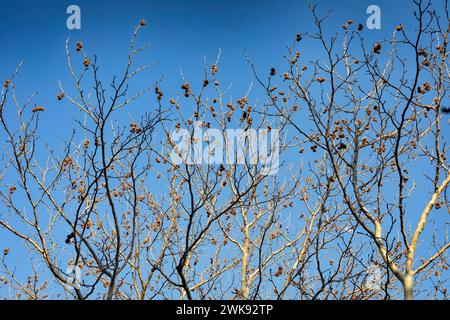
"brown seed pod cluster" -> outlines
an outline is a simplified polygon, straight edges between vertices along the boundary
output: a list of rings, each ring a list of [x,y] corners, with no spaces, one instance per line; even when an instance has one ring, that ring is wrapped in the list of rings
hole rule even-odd
[[[428,82],[424,82],[423,85],[418,87],[417,90],[418,93],[421,94],[425,93],[431,90],[431,86]]]
[[[70,157],[66,157],[63,161],[63,166],[68,166],[72,164],[73,164],[73,159]]]
[[[396,28],[396,31],[402,31],[404,27],[403,26],[401,23],[400,25],[396,26],[395,30]]]
[[[436,46],[436,50],[440,51],[438,52],[442,54],[445,53],[445,48],[446,48],[445,46],[437,45]]]
[[[68,235],[67,236],[65,242],[66,244],[70,244],[71,240],[71,239],[75,237],[75,235],[73,232]]]
[[[271,68],[270,71],[270,76],[275,76],[276,74],[276,69],[275,68]]]
[[[248,102],[248,101],[246,97],[244,97],[239,99],[238,98],[237,102],[239,105],[241,109],[245,107],[246,104],[247,106]],[[250,109],[251,109],[250,105],[249,108]]]
[[[296,41],[299,42],[302,40],[302,37],[300,33],[299,32],[296,36]]]
[[[361,24],[358,24],[358,28],[357,29],[358,31],[362,31],[364,28],[363,24],[359,23]]]
[[[45,108],[41,106],[38,106],[32,109],[32,111],[33,113],[38,112],[44,111],[45,109]]]
[[[88,68],[91,63],[89,58],[85,58],[83,62],[83,65],[86,67],[84,68]]]
[[[190,84],[188,83],[186,83],[182,85],[181,88],[181,89],[185,90],[184,96],[187,97],[189,97],[190,91]]]
[[[345,150],[347,147],[348,146],[344,143],[342,142],[337,146],[337,150]]]
[[[380,43],[376,43],[373,48],[373,52],[377,54],[380,54],[381,53],[381,49],[382,47]]]
[[[418,51],[418,55],[421,56],[426,57],[424,58],[428,57],[428,54],[426,50],[422,49],[421,49]]]
[[[157,94],[157,98],[159,102],[161,100],[163,96],[163,92],[160,90],[158,86],[155,87],[155,93]]]
[[[348,30],[349,26],[349,25],[353,24],[354,21],[350,19],[351,20],[349,20],[342,26],[344,30]]]
[[[83,47],[83,43],[79,41],[79,42],[76,43],[76,51],[80,51]]]
[[[221,164],[217,172],[217,173],[220,177],[225,170],[225,166],[224,168],[223,164]]]
[[[212,74],[216,74],[218,71],[217,65],[215,64],[214,63],[211,67],[211,70]]]
[[[145,26],[146,24],[146,20],[145,19],[141,19],[139,24],[141,25],[139,26]]]
[[[321,77],[320,77],[316,79],[319,83],[323,83],[325,80],[325,78]]]
[[[246,111],[243,111],[241,118],[240,117],[241,122],[243,122],[247,120],[248,121],[251,123],[251,120],[250,113]]]
[[[3,87],[7,88],[9,85],[11,81],[8,79],[4,81]]]
[[[130,130],[128,131],[132,132],[135,132],[137,128],[137,124],[134,122],[133,121],[130,125]]]
[[[227,102],[227,107],[233,111],[235,110],[235,106],[230,102],[228,104]]]
[[[15,190],[16,192],[16,187],[15,186],[11,186],[10,188],[9,186],[9,192],[10,194],[14,194]]]
[[[283,270],[282,266],[278,266],[278,269],[274,274],[275,277],[278,277],[282,275]]]
[[[65,94],[66,93],[62,92],[57,95],[57,99],[60,101],[64,98]]]

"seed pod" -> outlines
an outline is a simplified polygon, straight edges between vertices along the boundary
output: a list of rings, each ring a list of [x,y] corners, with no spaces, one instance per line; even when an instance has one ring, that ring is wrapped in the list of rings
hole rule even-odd
[[[32,111],[33,113],[38,112],[44,111],[45,109],[43,108],[45,107],[39,106],[32,109]]]
[[[376,43],[373,48],[373,52],[377,54],[380,54],[381,52],[381,45],[380,43]]]

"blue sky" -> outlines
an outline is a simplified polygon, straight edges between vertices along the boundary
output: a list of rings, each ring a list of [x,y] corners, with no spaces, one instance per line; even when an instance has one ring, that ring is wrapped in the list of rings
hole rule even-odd
[[[150,84],[162,75],[166,77],[161,87],[168,96],[177,94],[180,82],[180,67],[186,78],[193,82],[201,83],[203,62],[205,55],[210,63],[215,60],[218,50],[221,49],[220,74],[223,83],[232,83],[235,96],[244,95],[253,77],[244,55],[245,49],[259,71],[266,72],[272,67],[279,68],[285,63],[281,57],[286,54],[286,46],[293,44],[297,32],[314,31],[312,15],[303,0],[287,1],[162,1],[41,1],[37,2],[24,1],[0,0],[0,79],[6,79],[21,60],[25,63],[16,81],[17,94],[22,100],[35,91],[39,92],[36,104],[45,106],[48,112],[42,114],[43,129],[41,139],[54,145],[70,134],[79,113],[74,107],[57,101],[55,97],[59,93],[58,80],[69,87],[70,79],[66,66],[65,41],[70,36],[73,46],[76,41],[83,41],[88,53],[97,53],[102,75],[108,79],[124,70],[128,51],[128,45],[133,29],[143,17],[148,24],[138,38],[139,44],[152,43],[152,47],[140,55],[138,62],[148,64],[156,63],[156,67],[138,79]],[[371,4],[380,5],[382,17],[380,30],[365,30],[366,39],[371,42],[390,37],[395,26],[402,22],[405,26],[413,24],[411,1],[364,1],[353,0],[333,1],[317,1],[321,13],[333,9],[325,29],[330,34],[341,30],[340,26],[349,19],[365,24],[367,18],[366,9]],[[66,9],[71,3],[81,7],[81,30],[67,30],[66,25]],[[317,59],[317,44],[310,43],[300,48],[306,60]],[[154,95],[143,97],[144,102],[137,103],[147,109],[154,105]],[[441,1],[433,1],[437,6]]]
[[[286,46],[293,44],[296,32],[313,31],[312,17],[304,1],[146,1],[41,1],[37,2],[0,0],[0,41],[1,45],[0,78],[7,78],[18,62],[23,61],[24,66],[16,84],[19,97],[23,99],[35,91],[40,92],[36,104],[44,104],[50,112],[41,117],[53,125],[48,138],[54,138],[53,132],[70,133],[67,121],[77,114],[73,107],[61,107],[54,98],[59,93],[58,80],[67,86],[71,83],[66,65],[65,42],[69,36],[73,43],[82,40],[89,54],[96,53],[99,58],[102,75],[109,79],[124,68],[129,42],[133,29],[142,17],[148,21],[147,29],[139,35],[139,44],[152,43],[152,47],[140,56],[139,62],[147,64],[156,63],[156,67],[142,79],[150,83],[164,74],[166,80],[162,88],[179,87],[181,67],[186,78],[193,82],[200,76],[205,55],[210,63],[215,60],[218,50],[222,50],[220,66],[222,82],[232,84],[236,95],[241,95],[246,91],[253,77],[243,55],[245,49],[260,72],[284,65],[282,56],[286,54]],[[345,0],[341,1],[317,1],[322,13],[332,10],[327,28],[332,33],[340,30],[340,26],[349,19],[363,23],[367,20],[366,8],[373,3],[379,5],[382,12],[382,30],[367,30],[365,35],[369,42],[390,36],[393,29],[400,21],[406,25],[411,21],[411,1],[367,1]],[[81,9],[81,30],[67,30],[66,25],[66,8],[71,4],[77,4]],[[305,59],[316,59],[317,48],[311,43],[301,48]],[[41,136],[45,139],[45,131]]]

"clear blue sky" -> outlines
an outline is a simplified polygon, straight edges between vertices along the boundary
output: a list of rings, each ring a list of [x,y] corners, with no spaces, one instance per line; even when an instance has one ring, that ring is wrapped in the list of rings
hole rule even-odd
[[[58,132],[64,131],[72,113],[58,104],[54,98],[58,91],[58,80],[69,86],[69,77],[66,66],[64,47],[66,38],[70,36],[73,42],[80,40],[84,42],[89,53],[97,53],[104,75],[110,75],[123,70],[132,29],[142,17],[149,21],[146,29],[139,37],[140,44],[150,42],[154,45],[141,58],[143,63],[157,63],[157,68],[145,79],[154,80],[161,75],[167,75],[165,87],[170,88],[173,82],[178,84],[180,80],[179,71],[181,66],[186,77],[193,82],[200,75],[204,56],[211,62],[222,48],[221,78],[233,83],[233,88],[247,88],[252,78],[242,52],[247,51],[260,70],[284,64],[281,58],[286,52],[286,46],[292,43],[297,32],[312,31],[312,17],[303,0],[279,1],[162,1],[38,1],[34,2],[26,1],[0,0],[0,41],[1,45],[0,78],[7,78],[18,62],[25,61],[22,74],[17,81],[18,92],[25,96],[39,90],[39,99],[52,113],[46,113],[42,120],[52,122],[52,128]],[[406,0],[390,1],[345,0],[341,1],[318,1],[322,12],[333,9],[329,22],[329,29],[338,28],[348,19],[364,23],[367,18],[366,9],[370,4],[378,4],[382,11],[382,30],[366,31],[366,37],[375,41],[388,36],[401,19],[405,25],[411,18],[411,2]],[[71,4],[77,4],[81,7],[82,29],[69,31],[66,26],[66,7]],[[307,48],[302,51],[313,60],[316,48]]]
[[[222,51],[220,69],[222,83],[233,84],[233,95],[240,96],[244,94],[253,78],[244,56],[245,49],[261,73],[273,66],[277,68],[283,66],[287,46],[292,44],[297,32],[314,31],[312,16],[303,0],[275,1],[166,1],[162,0],[140,1],[42,1],[34,2],[26,1],[0,0],[0,40],[1,46],[0,79],[6,79],[19,61],[25,62],[21,74],[16,81],[17,95],[23,100],[36,91],[40,92],[34,103],[46,106],[47,111],[42,117],[43,122],[52,123],[48,131],[41,132],[41,137],[46,141],[71,134],[72,119],[78,115],[78,110],[66,103],[58,103],[55,97],[59,93],[58,79],[68,88],[71,81],[66,65],[65,40],[70,37],[73,45],[79,40],[83,41],[89,54],[97,53],[100,63],[102,76],[107,79],[122,71],[125,66],[129,40],[133,29],[142,17],[149,21],[145,31],[139,35],[138,44],[152,43],[152,47],[143,54],[138,61],[144,64],[156,63],[157,67],[140,79],[149,83],[164,75],[166,79],[162,86],[166,95],[176,95],[169,88],[179,89],[181,67],[186,78],[193,83],[202,75],[203,60],[206,55],[209,62],[214,61],[220,47]],[[407,25],[411,20],[412,6],[409,0],[391,1],[345,0],[341,1],[317,1],[322,13],[332,10],[327,28],[330,33],[341,30],[340,26],[349,19],[363,23],[367,20],[366,8],[373,3],[379,5],[382,13],[382,30],[366,30],[365,37],[370,41],[376,41],[390,36],[394,26],[401,22]],[[81,30],[67,30],[66,25],[66,8],[71,4],[77,4],[81,9]],[[311,42],[301,48],[305,60],[317,59],[318,48]]]
[[[244,49],[262,72],[285,64],[282,57],[298,32],[314,31],[312,16],[303,0],[276,1],[211,1],[166,1],[162,0],[154,1],[26,1],[0,0],[0,80],[8,78],[17,63],[24,60],[24,66],[16,82],[17,93],[22,100],[35,91],[40,91],[35,103],[46,106],[48,112],[42,114],[43,129],[41,138],[51,144],[60,142],[64,136],[68,136],[74,126],[73,118],[79,114],[74,107],[57,101],[55,97],[59,93],[58,80],[67,86],[71,83],[66,65],[65,40],[70,36],[73,44],[81,39],[89,53],[97,53],[102,74],[108,77],[123,70],[132,31],[142,17],[149,23],[138,39],[141,44],[149,42],[153,45],[138,60],[143,63],[157,63],[156,67],[144,79],[150,84],[164,74],[167,78],[161,86],[167,95],[176,95],[180,81],[180,67],[190,81],[199,83],[202,76],[203,57],[207,57],[210,62],[214,60],[220,47],[222,51],[220,67],[222,83],[232,83],[236,95],[244,94],[253,78],[244,56]],[[353,19],[356,24],[367,20],[366,7],[375,3],[381,7],[382,30],[365,30],[368,42],[390,37],[395,26],[401,23],[407,25],[413,23],[412,12],[412,1],[404,0],[394,1],[356,0],[330,1],[317,1],[322,14],[333,9],[327,26],[328,32],[340,30],[340,26],[349,19]],[[66,25],[66,9],[71,3],[81,7],[81,30],[67,30]],[[317,48],[310,45],[301,49],[307,61],[317,58]],[[0,244],[4,243],[5,233],[1,233]],[[437,5],[442,1],[437,0],[433,2]],[[153,103],[142,103],[149,107]]]

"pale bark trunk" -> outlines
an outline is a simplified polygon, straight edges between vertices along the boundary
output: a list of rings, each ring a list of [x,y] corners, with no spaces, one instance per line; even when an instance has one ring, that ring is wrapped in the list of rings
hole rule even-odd
[[[242,295],[244,299],[248,299],[249,298],[248,277],[248,270],[249,238],[249,232],[247,223],[246,219],[246,215],[245,217],[244,238],[243,250],[242,255],[242,260],[241,279]]]
[[[404,298],[406,300],[414,300],[413,285],[413,276],[411,275],[406,275],[404,281],[403,280]]]

